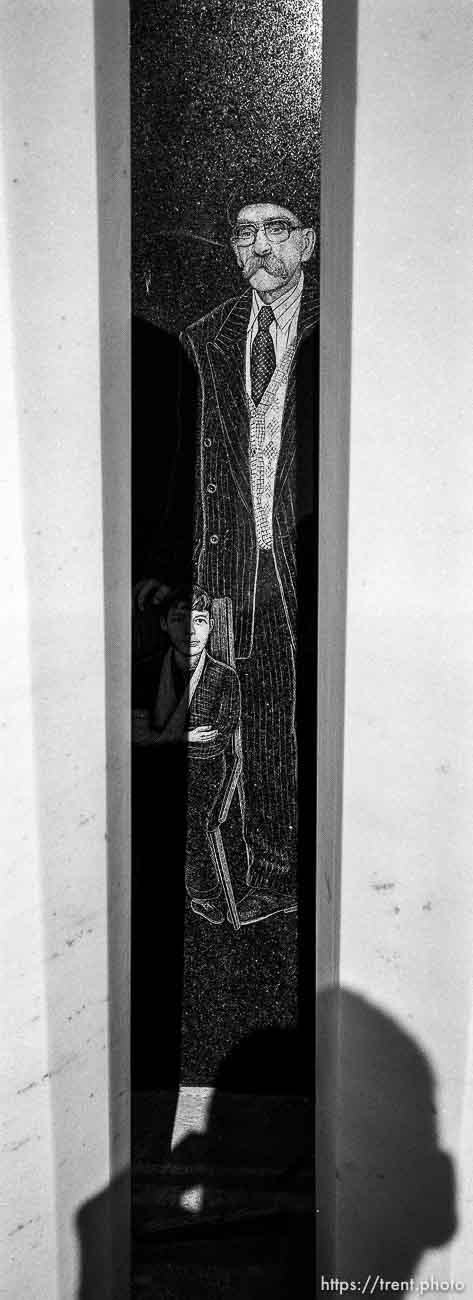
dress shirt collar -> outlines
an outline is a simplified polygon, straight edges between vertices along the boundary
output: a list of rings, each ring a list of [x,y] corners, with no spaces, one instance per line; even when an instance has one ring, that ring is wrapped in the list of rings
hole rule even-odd
[[[285,330],[299,308],[304,284],[304,276],[302,270],[297,284],[270,304],[264,304],[256,290],[253,290],[251,311],[249,325],[249,332],[252,328],[262,306],[270,305],[272,309],[278,329]]]

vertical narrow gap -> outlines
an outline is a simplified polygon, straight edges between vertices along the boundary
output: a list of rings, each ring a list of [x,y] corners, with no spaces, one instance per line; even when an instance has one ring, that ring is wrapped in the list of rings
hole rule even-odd
[[[110,1185],[84,1218],[84,1229],[87,1233],[81,1299],[88,1300],[101,1286],[103,1295],[125,1300],[129,1293],[130,1259],[130,862],[130,544],[130,163],[128,0],[94,0],[99,276],[102,499],[103,521],[103,578],[105,605],[105,698],[107,763],[107,848],[109,1021],[108,1054],[110,1108],[109,1125]]]
[[[357,3],[333,0],[324,6],[322,84],[321,273],[320,442],[319,497],[318,700],[317,783],[316,1000],[318,1273],[335,1276],[336,1160],[338,1025],[338,996],[343,755],[345,633],[346,612],[350,404],[353,206],[357,49]]]

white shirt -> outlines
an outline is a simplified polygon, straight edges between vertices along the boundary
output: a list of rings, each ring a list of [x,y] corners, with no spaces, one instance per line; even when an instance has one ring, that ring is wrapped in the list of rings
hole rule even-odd
[[[258,315],[261,308],[266,305],[270,305],[275,318],[271,323],[269,331],[275,346],[276,366],[279,366],[286,350],[296,339],[299,313],[304,281],[302,270],[299,280],[294,287],[270,304],[264,304],[257,291],[253,289],[252,304],[247,334],[246,357],[246,389],[249,396],[251,393],[250,360],[252,347],[258,326]]]
[[[270,326],[270,333],[275,347],[276,369],[260,402],[256,408],[251,397],[250,361],[251,349],[258,327],[258,312],[264,304],[254,289],[247,336],[246,357],[246,383],[250,420],[250,468],[253,505],[258,545],[263,549],[272,549],[272,518],[275,482],[281,439],[282,423],[289,371],[297,337],[297,329],[303,286],[303,272],[296,285],[271,305],[275,317]]]

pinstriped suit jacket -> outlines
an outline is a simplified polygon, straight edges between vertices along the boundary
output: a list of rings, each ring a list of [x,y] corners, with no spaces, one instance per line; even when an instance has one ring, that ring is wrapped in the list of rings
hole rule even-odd
[[[213,595],[230,596],[233,604],[236,658],[246,658],[251,654],[258,555],[249,466],[249,417],[245,381],[245,349],[252,297],[251,289],[223,304],[184,331],[180,339],[200,373],[201,399],[199,446],[196,461],[194,561],[198,581]],[[275,563],[290,636],[295,647],[302,549],[304,553],[304,568],[312,571],[312,564],[307,565],[307,548],[312,545],[316,513],[315,509],[318,432],[318,302],[305,285],[301,301],[296,349],[288,380],[275,485],[273,515],[273,543]]]

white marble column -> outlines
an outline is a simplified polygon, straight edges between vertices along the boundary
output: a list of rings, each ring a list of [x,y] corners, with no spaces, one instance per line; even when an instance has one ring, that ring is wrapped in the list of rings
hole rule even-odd
[[[454,1160],[459,1224],[451,1242],[423,1254],[417,1277],[456,1282],[473,1295],[473,1256],[471,1039],[473,1020],[473,881],[472,858],[473,763],[473,372],[472,79],[473,17],[470,2],[434,0],[358,0],[357,106],[355,127],[350,478],[345,759],[341,885],[340,981],[396,1021],[427,1056],[435,1076],[439,1141]],[[358,1253],[370,1273],[370,1237],[363,1244],[360,1199],[372,1174],[358,1134],[345,1128],[339,1148],[341,1174],[339,1262],[350,1256],[350,1232],[358,1234]],[[390,1085],[381,1069],[371,1123],[384,1114],[388,1130],[395,1125],[400,1149],[406,1141],[406,1119],[415,1126],[415,1083],[409,1117],[399,1115],[395,1061]],[[412,1169],[412,1180],[419,1176],[418,1223],[437,1190],[422,1184],[421,1171]],[[404,1210],[405,1185],[393,1210],[392,1239]],[[382,1182],[372,1200],[382,1204]]]
[[[126,4],[114,3],[105,64],[100,57],[107,4],[95,21],[92,0],[60,4],[33,0],[17,5],[1,4],[0,106],[2,119],[0,189],[1,411],[0,554],[2,818],[1,998],[2,1162],[0,1293],[7,1300],[71,1300],[78,1295],[81,1260],[78,1215],[86,1249],[82,1262],[100,1297],[126,1297],[128,1121],[127,1117],[128,963],[128,822],[126,716],[128,669],[126,654],[128,521],[122,505],[128,490],[127,329],[115,330],[115,378],[109,363],[110,335],[101,325],[99,292],[104,265],[114,272],[114,316],[127,322],[128,210]],[[103,488],[120,477],[114,566],[109,560],[103,524]],[[101,1261],[90,1258],[94,1221],[100,1238]],[[111,121],[109,98],[116,109],[115,84],[120,87],[121,113]],[[105,408],[101,368],[109,374]],[[115,628],[115,655],[105,633]],[[105,208],[113,250],[101,220]],[[112,1243],[124,1242],[120,1260]],[[113,447],[110,434],[110,412],[114,415]]]

